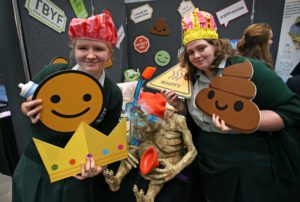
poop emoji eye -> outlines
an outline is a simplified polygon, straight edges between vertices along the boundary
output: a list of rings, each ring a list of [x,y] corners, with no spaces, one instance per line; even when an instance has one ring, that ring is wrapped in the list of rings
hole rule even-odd
[[[235,111],[239,112],[240,111],[244,108],[244,105],[242,101],[237,101],[235,102],[233,107]]]
[[[86,102],[90,101],[91,99],[91,95],[90,94],[86,94],[83,96],[83,100]]]
[[[58,95],[52,95],[50,99],[52,103],[56,104],[57,103],[60,101],[60,96]]]
[[[207,94],[208,99],[212,99],[214,97],[215,93],[213,90],[211,90],[208,92],[208,96]]]

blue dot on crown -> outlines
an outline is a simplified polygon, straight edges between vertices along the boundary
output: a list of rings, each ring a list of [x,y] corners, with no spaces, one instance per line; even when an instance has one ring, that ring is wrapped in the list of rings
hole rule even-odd
[[[102,152],[103,155],[107,155],[108,154],[108,150],[107,149],[103,149]]]

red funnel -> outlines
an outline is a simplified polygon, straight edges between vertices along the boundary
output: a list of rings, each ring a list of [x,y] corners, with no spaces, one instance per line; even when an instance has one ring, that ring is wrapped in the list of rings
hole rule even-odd
[[[143,175],[147,174],[152,170],[157,167],[158,167],[159,164],[158,159],[158,155],[157,151],[154,146],[150,146],[143,154],[141,158],[140,166],[140,170]]]

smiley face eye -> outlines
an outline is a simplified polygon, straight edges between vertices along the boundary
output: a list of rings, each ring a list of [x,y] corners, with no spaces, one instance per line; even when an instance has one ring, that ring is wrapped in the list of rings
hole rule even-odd
[[[60,96],[58,95],[52,95],[50,99],[52,103],[56,104],[56,103],[60,102]]]
[[[208,96],[207,94],[208,99],[212,99],[214,97],[215,93],[213,90],[211,90],[208,92]]]
[[[83,100],[86,102],[90,101],[91,99],[91,95],[90,94],[86,94],[83,96]]]
[[[241,101],[237,101],[234,103],[234,107],[233,107],[236,112],[238,112],[242,110],[244,106],[243,102]]]

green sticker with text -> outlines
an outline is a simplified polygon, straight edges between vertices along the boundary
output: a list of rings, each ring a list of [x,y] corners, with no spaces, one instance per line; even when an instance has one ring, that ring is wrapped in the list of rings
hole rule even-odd
[[[70,0],[70,3],[76,16],[76,17],[81,18],[87,18],[88,16],[88,14],[84,4],[82,0]]]

